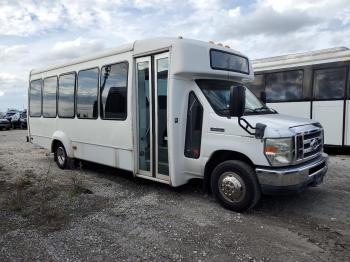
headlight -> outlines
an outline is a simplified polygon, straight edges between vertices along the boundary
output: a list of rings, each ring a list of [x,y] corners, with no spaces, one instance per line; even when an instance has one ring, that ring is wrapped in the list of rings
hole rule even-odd
[[[264,152],[269,161],[272,166],[283,166],[291,164],[293,162],[294,154],[294,139],[292,138],[277,138],[275,139],[266,139],[265,141],[265,145]]]

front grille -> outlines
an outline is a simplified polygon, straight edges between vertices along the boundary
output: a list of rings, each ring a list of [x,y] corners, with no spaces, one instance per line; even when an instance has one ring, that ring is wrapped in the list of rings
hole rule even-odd
[[[296,144],[295,142],[296,148],[296,158],[297,162],[304,161],[308,160],[321,154],[322,153],[323,145],[323,130],[321,129],[315,129],[313,130],[297,134],[296,139]]]

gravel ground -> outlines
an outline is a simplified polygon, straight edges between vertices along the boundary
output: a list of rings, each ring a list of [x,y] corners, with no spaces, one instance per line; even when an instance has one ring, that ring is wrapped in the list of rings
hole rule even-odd
[[[222,208],[212,196],[203,193],[199,180],[179,188],[175,188],[149,181],[132,178],[131,174],[118,170],[97,165],[87,164],[74,170],[59,170],[47,151],[25,142],[26,131],[13,130],[0,132],[0,261],[117,261],[142,261],[146,260],[159,261],[236,261],[350,261],[350,156],[331,156],[329,172],[323,184],[298,195],[279,197],[264,196],[257,207],[250,211],[242,214],[232,212]]]

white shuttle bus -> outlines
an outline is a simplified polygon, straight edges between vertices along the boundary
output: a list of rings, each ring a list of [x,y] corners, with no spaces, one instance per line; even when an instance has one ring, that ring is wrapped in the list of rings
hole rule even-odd
[[[212,192],[225,207],[235,211],[242,211],[255,205],[261,194],[295,192],[321,183],[327,171],[327,155],[323,153],[323,127],[314,120],[281,115],[266,107],[244,84],[248,80],[252,80],[254,76],[251,64],[247,57],[234,50],[211,43],[179,38],[158,38],[139,41],[64,64],[31,71],[29,93],[28,140],[50,150],[59,168],[67,168],[70,160],[79,159],[94,162],[130,171],[135,176],[168,184],[174,187],[180,186],[195,178],[203,179],[205,188]]]
[[[267,105],[281,113],[299,117],[303,117],[313,119],[321,123],[325,131],[325,143],[327,146],[350,147],[350,83],[349,79],[350,71],[350,51],[346,46],[316,51],[274,57],[254,60],[253,65],[255,75],[255,79],[253,83],[249,85],[252,91],[259,97],[261,92],[266,92],[266,99]]]

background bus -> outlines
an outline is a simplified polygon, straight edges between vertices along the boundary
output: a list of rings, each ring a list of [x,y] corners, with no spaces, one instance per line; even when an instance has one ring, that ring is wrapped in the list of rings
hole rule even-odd
[[[314,119],[320,122],[323,126],[325,130],[325,144],[333,146],[350,146],[350,103],[349,78],[350,50],[345,47],[340,47],[310,52],[253,60],[253,66],[255,74],[255,78],[254,82],[248,84],[251,90],[260,98],[261,92],[265,91],[267,104],[271,108],[276,109],[279,113]]]

